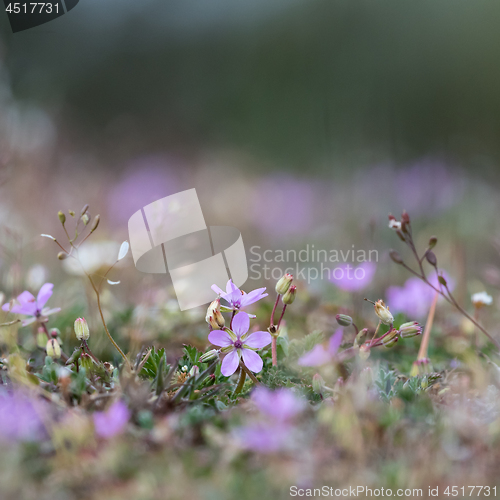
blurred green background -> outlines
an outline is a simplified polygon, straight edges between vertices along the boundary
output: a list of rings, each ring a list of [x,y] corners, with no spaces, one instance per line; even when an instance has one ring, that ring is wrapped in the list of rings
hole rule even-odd
[[[59,127],[59,142],[69,149],[76,148],[101,157],[109,168],[119,169],[123,161],[149,150],[165,150],[189,159],[207,149],[236,150],[258,160],[261,169],[273,167],[338,173],[378,162],[404,163],[426,155],[438,155],[493,179],[500,156],[500,29],[500,4],[495,0],[448,0],[411,2],[390,0],[274,0],[270,2],[231,0],[82,0],[73,11],[50,23],[12,35],[5,12],[0,17],[3,70],[15,98],[48,111]]]

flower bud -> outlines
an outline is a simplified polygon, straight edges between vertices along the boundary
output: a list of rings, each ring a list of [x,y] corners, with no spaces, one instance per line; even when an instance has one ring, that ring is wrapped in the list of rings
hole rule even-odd
[[[48,356],[52,358],[57,359],[61,357],[61,349],[59,344],[56,339],[52,339],[47,342],[46,346],[46,350],[47,356]]]
[[[57,258],[60,260],[65,260],[68,256],[69,255],[65,252],[62,251],[57,254]]]
[[[225,320],[220,310],[220,299],[215,299],[209,306],[207,310],[206,317],[206,321],[212,328],[217,330],[222,329],[225,325]]]
[[[386,348],[390,348],[394,346],[398,340],[398,337],[396,336],[392,338],[388,340],[387,341],[385,337],[383,340],[383,344]]]
[[[354,341],[353,346],[359,346],[361,343],[364,336],[368,333],[368,329],[367,328],[363,328],[356,336]]]
[[[75,217],[75,212],[72,210],[68,210],[68,213],[73,217]]]
[[[219,352],[217,349],[213,349],[203,354],[199,359],[199,361],[203,363],[207,363],[215,360],[219,358]]]
[[[432,236],[429,240],[428,247],[429,245],[429,249],[431,249],[435,247],[438,241],[438,240],[436,236]]]
[[[66,219],[66,218],[65,214],[61,211],[58,212],[58,217],[62,225],[63,224],[64,226]]]
[[[89,372],[94,368],[94,363],[90,355],[86,353],[83,353],[80,358],[80,363],[81,367],[85,368],[86,371]]]
[[[285,275],[280,278],[275,287],[276,291],[279,295],[283,295],[287,292],[290,287],[293,280],[293,275],[286,273]]]
[[[369,343],[364,343],[366,344],[362,344],[359,349],[359,356],[361,360],[365,361],[369,358],[371,351],[371,349]]]
[[[74,327],[75,333],[78,340],[80,340],[85,341],[89,339],[89,330],[88,325],[85,319],[83,318],[77,318],[79,319],[75,320]]]
[[[96,215],[92,224],[90,231],[91,233],[95,231],[97,228],[99,224],[100,220],[100,215]]]
[[[426,252],[426,259],[429,263],[430,264],[435,267],[437,266],[437,258],[435,254],[431,251],[430,250]]]
[[[382,338],[382,342],[385,347],[389,348],[393,346],[398,340],[398,334],[399,334],[398,330],[397,330],[393,328]]]
[[[81,217],[82,216],[87,213],[88,209],[89,209],[89,205],[87,204],[85,204],[80,213]]]
[[[350,316],[342,314],[337,314],[336,316],[336,320],[339,325],[345,327],[352,325],[352,319]]]
[[[189,376],[194,377],[192,376],[196,377],[198,376],[200,371],[198,366],[194,365],[189,371]]]
[[[399,330],[401,338],[408,338],[416,336],[421,334],[422,332],[422,328],[419,324],[418,322],[409,322],[402,324]]]
[[[51,328],[49,333],[52,338],[57,338],[61,333],[59,329],[57,328]]]
[[[447,282],[445,278],[441,275],[439,275],[438,278],[438,282],[442,285],[446,287],[447,286]]]
[[[106,371],[110,374],[114,371],[114,367],[112,363],[108,362],[104,362],[103,365]]]
[[[402,264],[403,262],[403,260],[401,256],[398,251],[392,250],[391,250],[389,255],[393,262],[394,262],[398,264]]]
[[[321,395],[324,391],[325,386],[325,382],[323,378],[322,378],[320,374],[317,373],[313,376],[312,381],[312,387],[314,392]]]
[[[376,302],[374,306],[375,312],[381,321],[385,324],[390,325],[394,322],[394,318],[392,314],[390,313],[389,308],[385,305],[384,301],[380,299]]]
[[[282,297],[282,300],[285,305],[289,305],[292,304],[295,299],[296,291],[296,286],[291,286],[287,291]]]

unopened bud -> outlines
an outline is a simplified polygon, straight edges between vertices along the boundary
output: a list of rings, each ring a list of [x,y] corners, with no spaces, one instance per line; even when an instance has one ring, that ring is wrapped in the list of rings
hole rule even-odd
[[[66,219],[66,218],[65,214],[61,211],[58,212],[58,217],[62,225],[63,224],[64,226]]]
[[[368,333],[368,329],[367,328],[363,328],[356,336],[354,341],[353,346],[359,346],[361,343],[364,336]]]
[[[429,263],[430,264],[435,267],[437,266],[437,258],[435,254],[431,251],[430,250],[426,252],[426,259]]]
[[[217,330],[222,329],[225,325],[225,320],[220,310],[220,299],[216,299],[208,307],[205,320],[212,328]]]
[[[106,371],[111,374],[114,371],[114,367],[112,363],[108,362],[104,362],[103,365]]]
[[[445,278],[441,275],[438,276],[438,281],[441,285],[446,286],[447,286],[447,282]]]
[[[285,275],[281,277],[277,283],[275,288],[277,293],[281,295],[283,295],[287,292],[290,287],[293,280],[293,275],[286,273]]]
[[[409,322],[401,325],[400,330],[399,328],[400,336],[403,338],[408,338],[416,336],[421,334],[422,332],[422,328],[419,324],[418,322]]]
[[[95,231],[97,228],[99,224],[100,220],[100,215],[96,215],[92,224],[90,231],[91,233]]]
[[[215,360],[219,358],[219,352],[217,349],[213,349],[203,354],[199,359],[199,361],[203,363],[207,363]]]
[[[325,386],[325,382],[323,378],[322,378],[320,374],[317,373],[313,376],[312,381],[312,387],[314,392],[321,395],[324,391]]]
[[[68,213],[73,217],[75,217],[75,212],[72,210],[68,210]]]
[[[393,328],[382,338],[382,342],[385,347],[389,348],[393,346],[398,340],[398,334],[399,334],[398,330],[397,330]]]
[[[51,328],[49,333],[52,338],[57,338],[61,333],[59,329],[57,328]]]
[[[198,366],[194,365],[190,370],[189,372],[189,376],[193,377],[197,377],[198,376],[200,371]]]
[[[46,346],[46,350],[47,356],[48,356],[52,358],[57,359],[61,357],[61,349],[59,344],[56,339],[51,339],[47,342]]]
[[[68,256],[69,255],[65,252],[62,251],[57,254],[57,258],[60,260],[65,260]]]
[[[428,247],[429,245],[429,249],[431,249],[435,247],[438,241],[438,240],[436,236],[432,236],[429,240]]]
[[[345,327],[352,325],[352,319],[350,316],[342,314],[337,314],[336,316],[336,320],[339,325]]]
[[[390,313],[389,308],[385,305],[384,301],[380,299],[374,305],[375,312],[381,321],[385,324],[390,325],[394,322],[394,318],[392,314]]]
[[[89,209],[89,205],[87,204],[85,204],[80,213],[81,217],[82,216],[87,213],[88,209]]]
[[[366,344],[362,344],[359,349],[359,356],[361,360],[365,361],[369,358],[371,351],[369,343],[364,343]]]
[[[405,211],[404,210],[401,217],[401,221],[407,224],[410,224],[410,218],[407,212]]]
[[[90,355],[86,353],[83,353],[80,358],[80,363],[81,367],[85,368],[86,371],[89,372],[94,368],[94,363]]]
[[[80,340],[85,341],[89,339],[89,328],[87,323],[85,319],[83,318],[77,318],[79,319],[75,320],[74,327],[75,333],[78,340]]]
[[[282,300],[285,305],[289,305],[292,304],[295,299],[296,291],[296,286],[291,286],[287,291],[282,297]]]
[[[393,262],[397,263],[398,264],[403,264],[403,260],[401,256],[398,251],[392,250],[391,250],[389,255]]]

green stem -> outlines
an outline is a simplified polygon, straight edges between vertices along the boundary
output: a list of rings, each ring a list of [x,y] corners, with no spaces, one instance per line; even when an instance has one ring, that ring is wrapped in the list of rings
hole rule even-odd
[[[246,377],[246,373],[244,369],[241,366],[240,372],[240,376],[238,384],[233,394],[233,396],[235,396],[240,393],[243,388],[245,381]]]

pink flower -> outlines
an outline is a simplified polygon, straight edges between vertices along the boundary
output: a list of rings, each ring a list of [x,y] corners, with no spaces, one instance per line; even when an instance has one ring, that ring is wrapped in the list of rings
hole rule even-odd
[[[355,267],[349,264],[342,264],[333,270],[333,274],[330,279],[330,281],[342,290],[350,292],[359,291],[367,287],[372,281],[376,271],[376,263],[368,261],[360,264],[359,266]]]
[[[110,438],[122,432],[128,423],[130,416],[130,411],[124,402],[120,401],[116,401],[107,411],[101,412],[95,412],[93,416],[95,431],[98,436],[104,438]]]
[[[405,283],[403,287],[391,286],[386,290],[387,303],[393,313],[403,313],[407,316],[412,318],[419,319],[425,317],[428,313],[436,292],[432,288],[417,277],[411,277]],[[442,288],[435,274],[428,279],[432,285],[438,289]],[[454,287],[454,283],[445,272],[443,274],[451,291]]]
[[[227,283],[225,292],[215,284],[210,288],[219,294],[221,298],[228,302],[233,309],[240,309],[254,303],[269,295],[265,293],[266,287],[257,289],[247,294],[239,289],[230,279]]]
[[[244,312],[239,312],[234,318],[232,324],[232,329],[216,330],[210,332],[208,338],[211,343],[222,348],[223,352],[228,352],[222,361],[221,371],[224,376],[230,376],[235,372],[239,364],[241,356],[245,364],[252,372],[256,373],[260,372],[263,366],[263,361],[255,351],[268,345],[271,341],[271,335],[267,332],[259,331],[248,334],[250,323],[250,317]]]
[[[14,392],[10,393],[3,390],[0,394],[0,436],[4,439],[10,441],[36,441],[41,439],[45,434],[45,428],[43,424],[43,415],[46,411],[46,407],[42,401],[30,397],[20,392]]]
[[[306,405],[304,401],[296,396],[291,389],[283,388],[274,391],[260,387],[254,390],[251,398],[264,418],[262,422],[255,422],[249,425],[237,429],[235,434],[239,444],[243,448],[263,453],[269,453],[292,448],[296,445],[296,429],[291,421],[297,415],[305,409]]]
[[[301,366],[311,367],[324,365],[332,361],[333,358],[337,352],[342,342],[343,334],[343,329],[338,329],[330,339],[327,351],[321,344],[316,345],[313,349],[299,358],[298,363]]]
[[[23,314],[31,317],[22,321],[22,326],[28,325],[36,321],[38,318],[43,317],[59,312],[61,308],[43,308],[51,296],[53,292],[52,290],[54,285],[51,283],[45,283],[40,289],[36,299],[29,291],[22,292],[15,300],[14,304],[7,303],[2,306],[2,310],[16,314]]]
[[[305,406],[304,402],[295,395],[291,389],[283,388],[273,391],[263,387],[258,387],[253,391],[251,399],[256,405],[260,412],[271,418],[275,421],[284,422],[291,419],[303,410]]]

